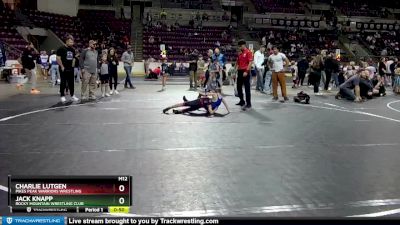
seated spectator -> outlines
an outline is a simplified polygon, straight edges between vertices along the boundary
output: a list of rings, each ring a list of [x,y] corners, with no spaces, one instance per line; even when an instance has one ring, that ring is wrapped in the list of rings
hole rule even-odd
[[[227,32],[224,30],[221,35],[221,37],[225,40],[226,40],[228,36],[227,37]]]
[[[180,25],[177,19],[174,24],[175,27],[178,28],[180,27]]]
[[[197,11],[195,18],[198,22],[199,21],[201,20],[201,16],[199,11]]]
[[[194,26],[194,21],[192,18],[189,22],[189,25],[193,30]]]
[[[150,36],[148,41],[149,41],[150,44],[153,44],[155,41],[154,36]]]
[[[166,13],[165,9],[161,9],[163,10],[160,12],[160,17],[162,20],[166,20],[167,16],[167,11]]]
[[[208,21],[209,19],[209,17],[207,13],[205,11],[202,16],[202,20],[204,21]]]
[[[202,30],[203,28],[203,26],[201,20],[199,24],[198,22],[197,28],[198,30]],[[198,35],[196,32],[194,35]]]
[[[377,96],[377,97],[381,96],[385,96],[386,95],[386,91],[384,83],[384,78],[383,78],[378,75],[371,80],[373,86],[372,87],[373,96]]]
[[[123,39],[123,43],[126,48],[128,48],[126,47],[130,44],[129,39],[127,35],[124,35],[122,41]]]
[[[148,11],[146,17],[147,24],[148,24],[152,22],[152,17]]]
[[[230,20],[229,16],[226,11],[225,11],[222,17],[222,20],[225,21],[229,21]]]
[[[230,33],[233,29],[233,28],[232,24],[229,24],[228,26],[228,30]]]
[[[388,52],[386,48],[381,51],[381,56],[387,56],[388,54]]]

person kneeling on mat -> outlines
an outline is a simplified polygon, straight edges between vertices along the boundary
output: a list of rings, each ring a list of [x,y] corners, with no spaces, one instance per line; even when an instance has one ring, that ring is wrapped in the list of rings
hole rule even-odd
[[[340,85],[339,89],[340,89],[339,93],[336,95],[336,99],[339,99],[344,98],[348,100],[356,102],[360,102],[362,101],[360,87],[360,79],[368,79],[369,75],[370,74],[366,71],[364,70],[359,73],[353,76]],[[373,93],[369,93],[370,96]]]
[[[208,116],[213,116],[218,109],[222,102],[227,110],[228,114],[230,113],[228,106],[222,95],[221,95],[219,90],[215,91],[213,90],[204,94],[200,93],[201,97],[195,100],[191,101],[187,101],[186,97],[184,96],[183,98],[184,102],[168,107],[163,110],[163,113],[167,113],[169,110],[174,109],[173,112],[175,114],[182,114],[198,110],[202,108],[206,109],[207,111]],[[184,109],[178,110],[174,108],[179,108],[181,107],[187,107]]]

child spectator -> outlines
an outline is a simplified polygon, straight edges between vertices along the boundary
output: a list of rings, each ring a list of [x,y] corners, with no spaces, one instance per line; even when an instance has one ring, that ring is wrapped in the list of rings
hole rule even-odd
[[[102,56],[100,68],[100,75],[101,89],[102,97],[110,97],[109,92],[109,84],[108,86],[109,78],[109,66],[107,58],[107,54],[103,54]]]
[[[162,87],[161,91],[165,91],[166,89],[166,82],[169,75],[169,68],[167,62],[167,58],[165,57],[163,57],[161,67],[161,74],[160,74],[162,77]]]

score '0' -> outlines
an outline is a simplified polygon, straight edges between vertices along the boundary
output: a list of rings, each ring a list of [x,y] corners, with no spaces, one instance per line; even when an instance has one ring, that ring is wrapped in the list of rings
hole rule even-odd
[[[119,187],[119,191],[122,192],[124,192],[125,188],[124,185],[120,185]]]

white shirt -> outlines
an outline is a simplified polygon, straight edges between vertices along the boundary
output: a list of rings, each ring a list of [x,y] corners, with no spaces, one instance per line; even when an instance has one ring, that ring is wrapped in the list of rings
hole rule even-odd
[[[373,66],[369,66],[365,68],[367,69],[365,70],[368,70],[370,75],[370,79],[372,79],[375,75],[377,71],[375,67]]]
[[[58,65],[57,62],[57,55],[55,54],[51,54],[53,55],[50,55],[49,59],[49,63],[52,65]]]
[[[266,45],[266,37],[265,35],[262,39],[262,44],[265,45]]]
[[[48,55],[40,55],[41,64],[44,65],[48,63],[49,57]]]
[[[272,63],[272,67],[271,69],[272,71],[277,72],[283,71],[284,66],[284,62],[287,58],[285,54],[281,53],[276,54],[278,55],[272,54],[269,56],[268,61]]]
[[[261,69],[263,68],[262,64],[263,64],[265,58],[264,54],[259,51],[261,50],[259,50],[255,52],[254,57],[254,63],[257,69]]]

